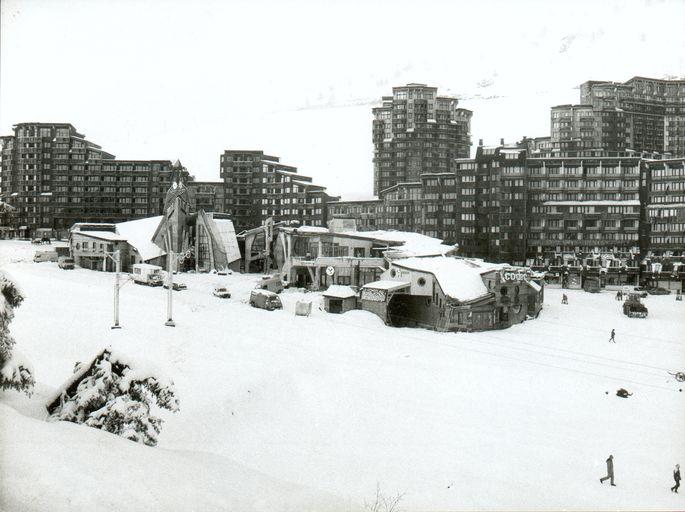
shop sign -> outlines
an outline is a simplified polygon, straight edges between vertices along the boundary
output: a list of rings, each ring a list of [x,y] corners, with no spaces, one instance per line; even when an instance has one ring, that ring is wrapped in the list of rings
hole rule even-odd
[[[523,281],[527,281],[531,278],[528,272],[524,272],[509,270],[501,270],[500,275],[501,281],[506,282]]]

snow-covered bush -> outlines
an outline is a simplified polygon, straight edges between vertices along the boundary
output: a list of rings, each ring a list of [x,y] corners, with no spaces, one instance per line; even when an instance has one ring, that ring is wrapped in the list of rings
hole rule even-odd
[[[99,354],[90,364],[84,363],[77,364],[74,374],[61,389],[58,395],[48,405],[51,419],[69,421],[101,429],[136,442],[152,446],[156,445],[163,420],[151,414],[151,406],[155,404],[160,407],[174,412],[178,411],[179,405],[172,381],[165,378],[156,370],[108,349]]]
[[[9,326],[14,316],[14,309],[20,306],[25,297],[17,285],[7,273],[0,271],[0,389],[12,388],[30,393],[34,384],[33,372],[31,367],[18,352],[14,350],[15,341],[9,333]]]

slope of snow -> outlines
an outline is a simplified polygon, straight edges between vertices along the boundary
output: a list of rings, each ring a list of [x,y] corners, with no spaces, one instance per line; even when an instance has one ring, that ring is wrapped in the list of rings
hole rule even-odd
[[[285,483],[244,467],[223,457],[205,453],[195,453],[152,448],[137,444],[99,430],[76,425],[68,422],[49,423],[24,416],[0,402],[0,430],[3,434],[0,450],[3,472],[0,488],[0,509],[9,511],[36,512],[110,511],[115,510],[140,511],[201,511],[306,510],[314,511],[336,509],[335,500],[299,486]]]
[[[111,330],[113,274],[83,270],[61,271],[55,263],[32,263],[28,243],[0,241],[0,264],[4,263],[28,295],[11,326],[19,350],[32,362],[40,389],[60,386],[71,374],[75,361],[86,361],[108,344],[131,357],[152,360],[175,384],[180,402],[179,413],[160,412],[164,423],[157,448],[147,448],[83,426],[44,423],[1,409],[0,466],[4,467],[0,491],[5,510],[44,510],[48,495],[66,509],[67,499],[75,499],[70,510],[134,509],[138,501],[153,510],[181,510],[192,499],[198,499],[196,510],[212,510],[216,499],[235,510],[277,510],[298,509],[357,510],[374,495],[377,482],[386,494],[404,493],[402,510],[682,510],[684,495],[671,493],[673,465],[685,461],[685,383],[677,383],[668,372],[685,371],[685,304],[670,296],[648,296],[649,319],[625,318],[613,293],[588,294],[582,291],[545,289],[546,302],[539,318],[502,331],[457,334],[385,327],[377,316],[358,310],[335,316],[321,310],[321,294],[288,289],[281,294],[284,309],[271,312],[249,307],[247,300],[257,275],[183,275],[188,290],[173,293],[175,328],[164,327],[166,290],[129,284],[121,290],[121,330]],[[42,392],[23,403],[15,392],[5,392],[0,402],[38,419]],[[617,487],[599,484],[609,453],[614,455]],[[313,300],[311,317],[294,316],[297,300]],[[233,298],[221,300],[210,295],[217,282],[230,287]],[[282,503],[271,500],[271,484],[276,495],[297,496]],[[625,400],[614,394],[623,387],[634,394]],[[615,328],[617,344],[608,342],[610,329]],[[569,305],[560,305],[561,293],[568,295]]]

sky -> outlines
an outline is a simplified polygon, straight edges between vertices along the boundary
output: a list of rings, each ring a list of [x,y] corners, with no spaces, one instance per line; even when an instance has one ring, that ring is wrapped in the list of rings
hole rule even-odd
[[[70,122],[90,140],[122,159],[179,159],[198,180],[219,180],[219,158],[224,149],[260,149],[299,170],[344,199],[372,198],[372,108],[397,85],[417,82],[439,87],[439,93],[460,98],[460,106],[474,111],[471,129],[474,150],[480,138],[487,144],[549,134],[549,109],[552,105],[579,102],[578,85],[587,80],[625,81],[635,75],[659,78],[685,76],[685,1],[472,1],[267,1],[1,0],[0,7],[0,134],[12,134],[12,125],[21,122]]]

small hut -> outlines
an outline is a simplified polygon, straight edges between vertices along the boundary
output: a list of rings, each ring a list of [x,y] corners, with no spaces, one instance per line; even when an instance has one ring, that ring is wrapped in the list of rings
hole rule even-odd
[[[344,313],[357,308],[357,294],[350,286],[338,285],[331,285],[323,294],[325,311],[332,313]]]

